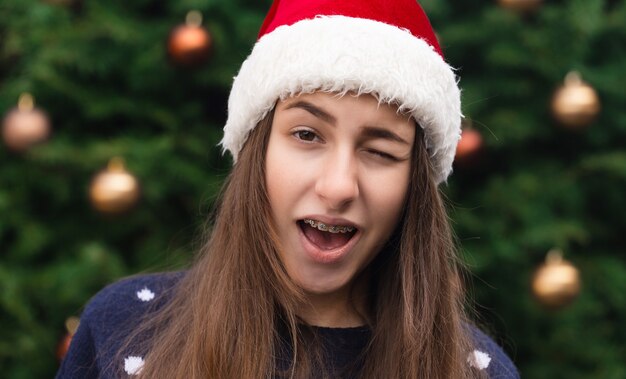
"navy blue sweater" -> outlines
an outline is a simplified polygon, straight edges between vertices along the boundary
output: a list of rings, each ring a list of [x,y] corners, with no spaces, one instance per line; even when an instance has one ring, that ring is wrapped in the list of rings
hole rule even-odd
[[[132,375],[140,371],[146,351],[133,351],[132,345],[121,357],[117,357],[122,341],[137,326],[146,312],[157,310],[166,302],[172,289],[184,273],[168,273],[142,276],[126,279],[111,285],[99,292],[88,304],[81,318],[80,326],[74,336],[68,352],[57,374],[56,379],[84,378],[113,378],[115,371]],[[319,336],[333,366],[341,367],[354,360],[367,344],[370,334],[368,328],[318,328],[313,328]],[[486,370],[490,379],[512,379],[519,378],[516,368],[508,357],[495,342],[475,327],[470,327],[475,343],[475,350],[468,352],[467,363],[478,370]],[[120,362],[113,362],[117,358]]]

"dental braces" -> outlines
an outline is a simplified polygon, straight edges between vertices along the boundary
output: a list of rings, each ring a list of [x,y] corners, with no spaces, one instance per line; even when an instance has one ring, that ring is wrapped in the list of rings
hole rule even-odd
[[[316,221],[311,219],[304,219],[304,223],[309,225],[321,231],[325,231],[336,234],[337,233],[346,233],[353,232],[355,228],[350,226],[327,225],[321,222]]]

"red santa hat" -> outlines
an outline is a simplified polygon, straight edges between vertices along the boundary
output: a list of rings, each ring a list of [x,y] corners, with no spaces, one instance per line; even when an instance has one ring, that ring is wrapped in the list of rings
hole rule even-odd
[[[259,39],[234,80],[228,104],[228,116],[221,145],[232,154],[235,161],[250,132],[271,110],[278,99],[283,99],[303,93],[319,91],[340,93],[373,94],[380,102],[398,105],[400,111],[408,112],[424,130],[426,144],[435,171],[437,184],[445,181],[451,172],[456,146],[460,137],[461,112],[460,107],[460,93],[453,69],[446,63],[428,18],[415,0],[275,0],[260,30]]]

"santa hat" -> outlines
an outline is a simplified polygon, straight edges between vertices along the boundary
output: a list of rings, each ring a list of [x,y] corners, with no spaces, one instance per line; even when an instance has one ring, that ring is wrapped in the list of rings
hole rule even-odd
[[[460,138],[460,94],[453,69],[446,63],[428,18],[415,0],[275,0],[261,28],[257,42],[235,78],[228,103],[228,116],[221,145],[231,152],[235,161],[250,132],[271,110],[278,99],[283,99],[303,93],[321,91],[341,93],[372,94],[382,103],[396,104],[400,111],[409,113],[424,130],[426,145],[435,171],[437,183],[445,181],[451,171],[457,143]]]

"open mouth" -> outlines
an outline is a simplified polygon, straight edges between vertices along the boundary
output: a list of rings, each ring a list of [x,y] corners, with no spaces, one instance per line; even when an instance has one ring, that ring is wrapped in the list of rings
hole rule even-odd
[[[322,250],[334,250],[345,246],[352,238],[356,234],[357,230],[354,226],[346,225],[331,225],[312,219],[304,219],[298,221],[298,224],[307,239],[313,244]]]

